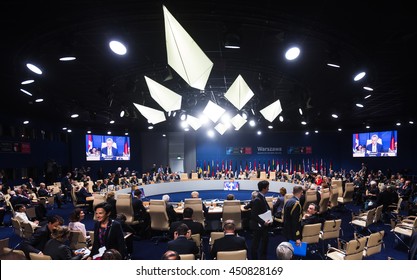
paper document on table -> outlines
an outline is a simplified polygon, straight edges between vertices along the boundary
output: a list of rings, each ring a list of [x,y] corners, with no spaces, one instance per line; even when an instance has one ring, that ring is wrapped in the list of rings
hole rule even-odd
[[[272,215],[271,210],[267,210],[265,213],[258,215],[260,218],[266,222],[267,221],[272,221]]]

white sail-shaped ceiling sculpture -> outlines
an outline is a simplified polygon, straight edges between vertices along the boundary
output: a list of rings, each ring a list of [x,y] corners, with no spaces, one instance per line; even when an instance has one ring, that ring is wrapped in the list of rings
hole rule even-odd
[[[167,112],[179,110],[181,109],[182,96],[163,86],[149,78],[145,76],[145,79],[152,98]]]
[[[134,103],[133,104],[143,116],[147,119],[149,123],[156,124],[162,122],[166,120],[165,115],[163,111],[158,110],[148,107]]]
[[[165,27],[165,31],[168,63],[191,87],[204,90],[206,84],[213,66],[212,62],[205,54],[191,37],[179,23],[163,5]]]
[[[230,87],[224,96],[231,103],[239,110],[241,110],[245,105],[254,95],[254,94],[242,77],[243,76],[239,75]]]
[[[282,112],[282,108],[281,105],[280,100],[278,100],[273,103],[262,109],[260,112],[264,117],[264,118],[270,122],[273,122],[276,117]]]

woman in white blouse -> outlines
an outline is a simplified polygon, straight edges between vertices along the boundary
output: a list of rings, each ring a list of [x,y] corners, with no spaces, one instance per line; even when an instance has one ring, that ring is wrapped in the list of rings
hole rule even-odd
[[[86,238],[90,238],[87,234],[85,226],[81,221],[84,219],[85,215],[82,209],[80,208],[75,208],[73,212],[71,214],[69,218],[70,222],[68,226],[71,231],[81,231],[85,237]]]

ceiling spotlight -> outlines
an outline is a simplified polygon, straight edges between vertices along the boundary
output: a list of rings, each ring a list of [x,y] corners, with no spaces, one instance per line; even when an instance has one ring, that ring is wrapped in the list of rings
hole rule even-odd
[[[242,112],[241,116],[242,116],[244,120],[245,118],[245,121],[248,117],[247,113],[246,112]]]
[[[297,47],[293,47],[289,49],[288,49],[285,54],[285,58],[288,60],[292,60],[296,59],[299,55],[300,53],[300,49]]]
[[[269,124],[268,129],[273,129],[273,127],[274,126],[270,125]]]
[[[28,69],[37,74],[40,75],[42,74],[42,70],[38,67],[30,63],[27,63],[26,65]]]
[[[307,125],[307,122],[303,121],[301,121],[302,126],[303,125]]]
[[[414,124],[414,121],[409,121],[409,124]]]
[[[354,81],[358,81],[365,77],[366,73],[367,72],[362,72],[358,73],[354,78]]]
[[[111,131],[108,131],[107,134],[110,135],[111,135]]]
[[[240,49],[240,39],[239,35],[238,35],[234,33],[227,33],[225,36],[225,38],[224,47],[230,49]]]
[[[180,116],[180,120],[183,121],[185,121],[187,119],[187,115],[186,112],[181,112]]]
[[[21,89],[19,90],[26,94],[30,96],[32,96],[32,93],[29,92],[23,89]]]
[[[370,129],[370,126],[368,125],[366,125],[366,129]]]
[[[373,91],[373,88],[365,86],[364,85],[363,89],[369,91]]]
[[[367,99],[371,97],[371,95],[368,95],[363,98],[366,99]]]
[[[151,130],[155,127],[153,126],[148,126],[148,129]]]
[[[125,132],[125,136],[128,136],[130,134],[127,132]]]
[[[309,131],[307,131],[306,130],[305,135],[309,135]]]
[[[61,61],[71,61],[76,60],[76,57],[72,56],[68,56],[66,57],[62,57],[58,59]]]
[[[340,65],[332,63],[327,63],[327,66],[335,68],[340,68]]]
[[[360,103],[356,103],[356,106],[360,108],[363,108],[364,106],[364,105]]]
[[[27,121],[23,121],[23,124],[29,124],[29,121],[25,120]]]
[[[250,126],[253,127],[257,124],[256,123],[254,120],[250,120],[249,123]]]
[[[116,122],[114,120],[109,120],[111,121],[108,123],[113,124]]]
[[[183,131],[189,131],[189,128],[187,127],[183,129],[185,130]]]
[[[37,99],[34,101],[37,103],[43,102],[45,100],[41,98]]]
[[[255,112],[253,108],[252,107],[251,111],[254,116],[255,114]]]
[[[75,114],[77,113],[73,114],[72,113],[71,118],[75,118],[79,117],[79,114]]]
[[[22,81],[21,84],[23,85],[30,84],[34,82],[34,80],[24,80],[26,81]]]
[[[125,113],[125,111],[123,109],[120,113],[120,117],[124,117]]]
[[[63,127],[62,130],[67,130],[67,127]]]
[[[111,41],[109,44],[110,49],[115,53],[119,55],[125,55],[127,53],[127,49],[126,48],[121,42],[117,41]]]
[[[397,121],[396,126],[401,126],[401,124],[402,123],[398,122]]]
[[[67,132],[70,133],[73,131],[70,129],[68,129]]]
[[[314,131],[316,134],[320,132],[317,130]]]
[[[162,134],[162,137],[166,137],[166,134]]]
[[[211,138],[213,138],[215,134],[213,130],[209,130],[207,133],[207,135]]]
[[[338,115],[337,114],[333,114],[331,115],[332,117],[337,119],[338,117]]]
[[[262,132],[261,131],[257,131],[257,135],[262,135]]]
[[[338,128],[338,131],[342,131],[342,128]]]
[[[303,112],[301,108],[299,108],[299,111],[300,115],[303,115]]]
[[[284,117],[282,115],[280,116],[279,117],[280,122],[283,122],[284,121]]]
[[[91,134],[91,130],[89,130],[88,129],[87,134]]]

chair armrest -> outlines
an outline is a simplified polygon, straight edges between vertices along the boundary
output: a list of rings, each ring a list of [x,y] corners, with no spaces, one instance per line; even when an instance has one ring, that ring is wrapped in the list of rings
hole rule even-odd
[[[333,247],[329,247],[327,252],[326,255],[327,255],[332,252],[336,252],[340,253],[344,255],[346,255],[346,252],[340,249]]]

